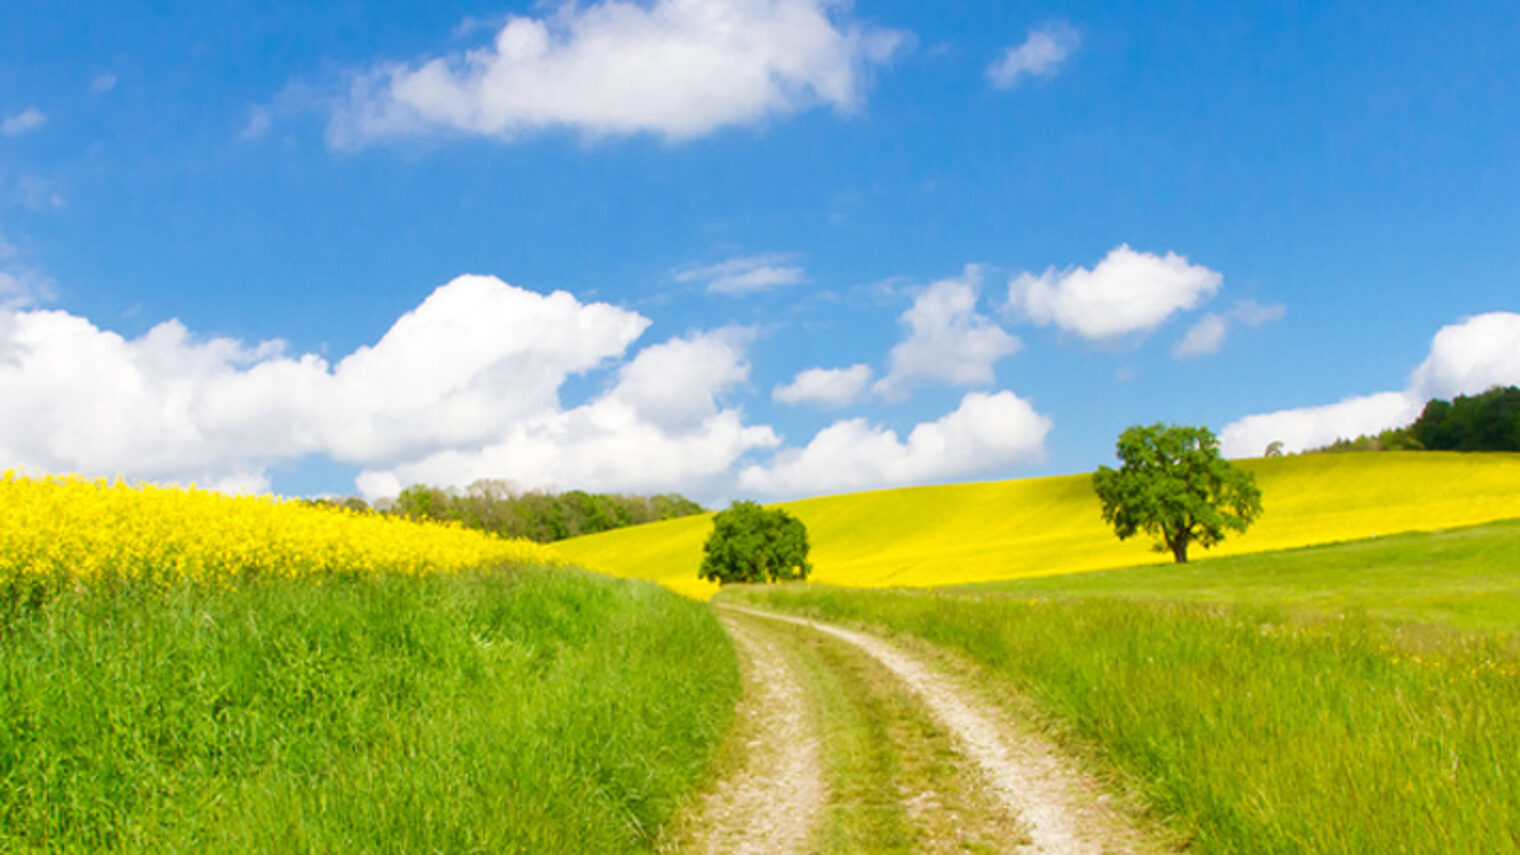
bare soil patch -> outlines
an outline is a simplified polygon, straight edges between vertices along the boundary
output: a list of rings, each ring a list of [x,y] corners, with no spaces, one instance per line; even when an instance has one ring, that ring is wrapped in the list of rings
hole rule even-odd
[[[782,855],[806,850],[827,795],[820,763],[820,744],[809,697],[774,634],[751,626],[748,621],[725,617],[723,622],[738,648],[745,671],[744,698],[737,713],[743,747],[736,771],[718,782],[665,849],[728,855]]]

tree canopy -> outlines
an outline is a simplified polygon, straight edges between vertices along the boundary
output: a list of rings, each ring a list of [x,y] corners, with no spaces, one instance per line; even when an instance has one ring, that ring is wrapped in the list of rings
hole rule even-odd
[[[1102,515],[1122,541],[1141,532],[1157,538],[1156,551],[1171,552],[1177,563],[1186,563],[1189,545],[1196,543],[1206,549],[1223,540],[1227,530],[1242,532],[1262,513],[1261,494],[1253,476],[1221,457],[1216,436],[1207,428],[1158,424],[1131,427],[1120,435],[1115,449],[1122,464],[1118,470],[1102,465],[1093,476],[1093,483],[1102,505]]]
[[[1427,403],[1420,416],[1408,429],[1421,446],[1428,450],[1485,451],[1520,451],[1520,387],[1492,387],[1482,394],[1471,396],[1458,396],[1451,401],[1433,399]]]
[[[734,501],[729,508],[714,515],[712,532],[704,545],[704,556],[698,576],[721,584],[740,583],[759,583],[806,579],[812,568],[807,559],[809,546],[806,529],[802,522],[782,509],[766,509],[751,501]]]

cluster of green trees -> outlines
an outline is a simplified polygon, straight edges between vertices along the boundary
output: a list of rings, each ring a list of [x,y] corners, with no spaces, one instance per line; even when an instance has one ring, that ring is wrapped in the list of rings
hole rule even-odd
[[[372,510],[416,519],[457,522],[467,527],[506,537],[523,537],[542,543],[638,524],[702,513],[707,509],[680,494],[635,495],[592,493],[576,490],[558,494],[540,491],[520,492],[503,480],[485,479],[474,482],[462,491],[418,484],[405,488],[396,499],[378,501]],[[352,497],[340,500],[322,500],[326,504],[338,504],[354,510],[371,510],[362,499]]]
[[[1438,399],[1428,402],[1419,418],[1409,429],[1420,446],[1428,450],[1487,451],[1520,451],[1520,386],[1495,387],[1477,396],[1459,396],[1450,402]]]
[[[1316,453],[1327,452],[1403,450],[1520,451],[1520,386],[1496,387],[1477,395],[1458,396],[1451,400],[1433,399],[1429,401],[1416,421],[1404,427],[1385,430],[1375,435],[1365,435],[1350,439],[1340,439],[1329,445],[1309,450]]]

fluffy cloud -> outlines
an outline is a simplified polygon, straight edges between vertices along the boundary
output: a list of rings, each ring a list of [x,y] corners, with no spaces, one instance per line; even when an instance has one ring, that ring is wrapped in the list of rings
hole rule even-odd
[[[986,74],[995,87],[1004,89],[1013,87],[1027,76],[1053,76],[1068,57],[1080,45],[1080,34],[1073,26],[1063,22],[1055,22],[1035,30],[1031,30],[1022,44],[1007,48],[1002,57],[988,67]]]
[[[864,392],[872,377],[872,370],[866,364],[857,364],[844,368],[831,369],[813,368],[799,372],[791,383],[776,386],[772,393],[773,400],[790,404],[811,404],[827,407],[843,407],[855,402]]]
[[[13,137],[26,133],[41,127],[46,121],[46,115],[40,110],[33,106],[0,121],[0,136]]]
[[[564,410],[557,392],[569,377],[596,369],[622,356],[650,323],[639,314],[605,304],[580,302],[567,293],[533,293],[489,277],[465,276],[441,287],[393,325],[381,339],[332,365],[313,355],[290,356],[278,340],[251,346],[226,338],[198,339],[176,320],[160,324],[139,338],[127,339],[65,312],[11,308],[0,311],[0,397],[28,418],[0,420],[0,464],[44,472],[75,472],[261,489],[270,464],[316,454],[367,466],[361,485],[372,495],[389,491],[403,478],[461,485],[478,477],[506,477],[524,486],[665,489],[728,470],[745,450],[777,444],[770,428],[745,426],[739,411],[719,407],[719,393],[748,377],[743,329],[699,334],[646,347],[618,369],[615,385],[583,406]]]
[[[1425,401],[1433,397],[1450,398],[1455,395],[1481,393],[1494,385],[1510,385],[1520,383],[1520,313],[1495,312],[1468,318],[1459,324],[1443,327],[1434,337],[1429,355],[1411,376],[1411,393]]]
[[[673,277],[677,282],[705,282],[707,292],[734,296],[742,296],[778,287],[799,284],[806,280],[805,273],[802,267],[794,263],[796,258],[793,254],[772,253],[762,255],[734,258],[717,264],[687,268],[677,271]]]
[[[1420,414],[1421,402],[1403,392],[1386,392],[1350,398],[1334,404],[1293,409],[1246,417],[1228,425],[1221,433],[1221,447],[1224,454],[1231,457],[1261,456],[1270,443],[1281,440],[1286,451],[1293,452],[1328,444],[1341,437],[1350,438],[1409,423]]]
[[[1135,251],[1125,244],[1114,249],[1092,269],[1077,267],[1059,271],[1052,267],[1040,275],[1024,272],[1011,281],[1008,294],[1009,309],[1038,324],[1052,324],[1090,340],[1111,340],[1133,333],[1149,332],[1175,313],[1192,309],[1212,298],[1222,285],[1222,275],[1203,266],[1190,264],[1185,257],[1169,251],[1165,256]]]
[[[819,432],[805,448],[782,451],[767,466],[751,465],[740,473],[739,486],[760,494],[794,496],[922,483],[991,472],[1012,464],[1036,461],[1044,455],[1044,439],[1051,427],[1050,420],[1012,392],[968,393],[956,410],[935,421],[916,425],[903,442],[895,432],[862,419],[841,420]]]
[[[1016,352],[1022,343],[976,310],[980,292],[981,270],[975,266],[968,266],[960,278],[941,280],[930,285],[900,318],[907,331],[907,337],[892,349],[890,356],[890,372],[873,388],[888,397],[899,397],[914,381],[939,381],[957,385],[990,384],[993,380],[993,365],[999,360]]]
[[[1412,372],[1407,389],[1352,398],[1330,405],[1292,409],[1245,417],[1226,426],[1221,433],[1221,448],[1228,457],[1260,456],[1269,443],[1280,440],[1289,452],[1326,445],[1340,438],[1351,438],[1405,425],[1416,419],[1429,398],[1481,393],[1494,385],[1520,384],[1520,351],[1514,344],[1520,340],[1520,314],[1497,312],[1468,318],[1457,324],[1445,326],[1435,334],[1428,357]]]
[[[619,381],[607,398],[624,405],[642,421],[671,430],[686,430],[702,423],[719,413],[718,395],[749,377],[749,366],[744,357],[743,348],[752,338],[751,331],[740,328],[726,328],[713,333],[697,334],[646,348],[619,371]]]
[[[0,422],[0,461],[41,471],[107,475],[123,473],[156,479],[218,481],[262,468],[254,458],[299,455],[304,445],[280,420],[291,413],[283,404],[296,398],[263,382],[291,372],[321,375],[321,369],[275,357],[277,344],[251,350],[227,338],[193,342],[178,322],[163,323],[134,341],[97,328],[84,319],[59,311],[25,311],[0,314],[0,396],[28,418]],[[249,392],[258,397],[251,405],[279,405],[260,425],[233,425],[222,407]],[[224,434],[232,426],[241,439]]]
[[[369,496],[395,495],[400,486],[411,483],[466,484],[483,477],[504,477],[521,486],[560,489],[583,487],[606,491],[680,491],[700,494],[727,486],[720,483],[740,456],[753,449],[774,447],[780,440],[769,426],[746,426],[738,409],[723,409],[686,430],[671,433],[640,419],[635,410],[614,395],[565,412],[557,412],[510,425],[500,439],[479,449],[446,451],[387,470],[366,470],[358,479],[359,490]]]
[[[104,94],[113,90],[116,86],[118,82],[117,76],[113,73],[106,72],[97,75],[91,79],[89,86],[89,90],[91,94],[98,95]]]
[[[384,460],[426,452],[437,446],[487,441],[500,426],[556,407],[558,388],[569,375],[585,372],[624,352],[650,323],[645,317],[605,304],[582,304],[565,291],[544,295],[507,285],[494,277],[462,276],[434,292],[418,308],[401,317],[375,346],[361,348],[336,365],[330,395],[336,415],[325,444],[338,459],[357,462]]]
[[[729,125],[749,124],[822,104],[848,111],[859,102],[869,69],[887,61],[905,40],[902,34],[849,21],[832,0],[655,0],[647,5],[624,0],[605,0],[587,5],[567,1],[543,17],[511,16],[491,44],[457,56],[437,58],[416,65],[392,64],[357,77],[329,128],[329,139],[339,147],[436,130],[504,138],[546,128],[567,127],[593,135],[649,133],[671,139],[693,138]]]
[[[521,485],[563,488],[588,484],[604,490],[691,490],[727,472],[739,456],[754,448],[769,448],[780,442],[769,426],[746,427],[738,409],[722,409],[717,401],[723,392],[747,378],[749,369],[742,350],[750,335],[744,330],[727,329],[672,340],[646,348],[619,370],[617,384],[599,399],[568,411],[551,410],[509,423],[504,434],[479,448],[447,450],[388,470],[365,471],[357,483],[366,495],[394,495],[400,486],[416,482],[466,484],[483,477],[507,477]]]
[[[1265,305],[1249,300],[1243,300],[1227,313],[1207,313],[1189,330],[1173,349],[1173,356],[1180,359],[1192,358],[1217,352],[1221,349],[1231,327],[1236,324],[1252,328],[1282,319],[1286,313],[1286,307],[1280,304]]]

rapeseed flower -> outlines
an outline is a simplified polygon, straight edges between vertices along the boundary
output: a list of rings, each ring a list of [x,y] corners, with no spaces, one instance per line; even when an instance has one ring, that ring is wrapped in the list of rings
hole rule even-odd
[[[270,496],[231,496],[211,491],[60,476],[31,478],[9,471],[0,476],[0,585],[89,587],[106,580],[133,580],[168,586],[185,582],[219,584],[273,577],[312,578],[391,572],[411,574],[444,573],[504,564],[559,565],[565,563],[552,549],[530,541],[503,539],[452,525],[425,523],[332,507],[314,506]]]

